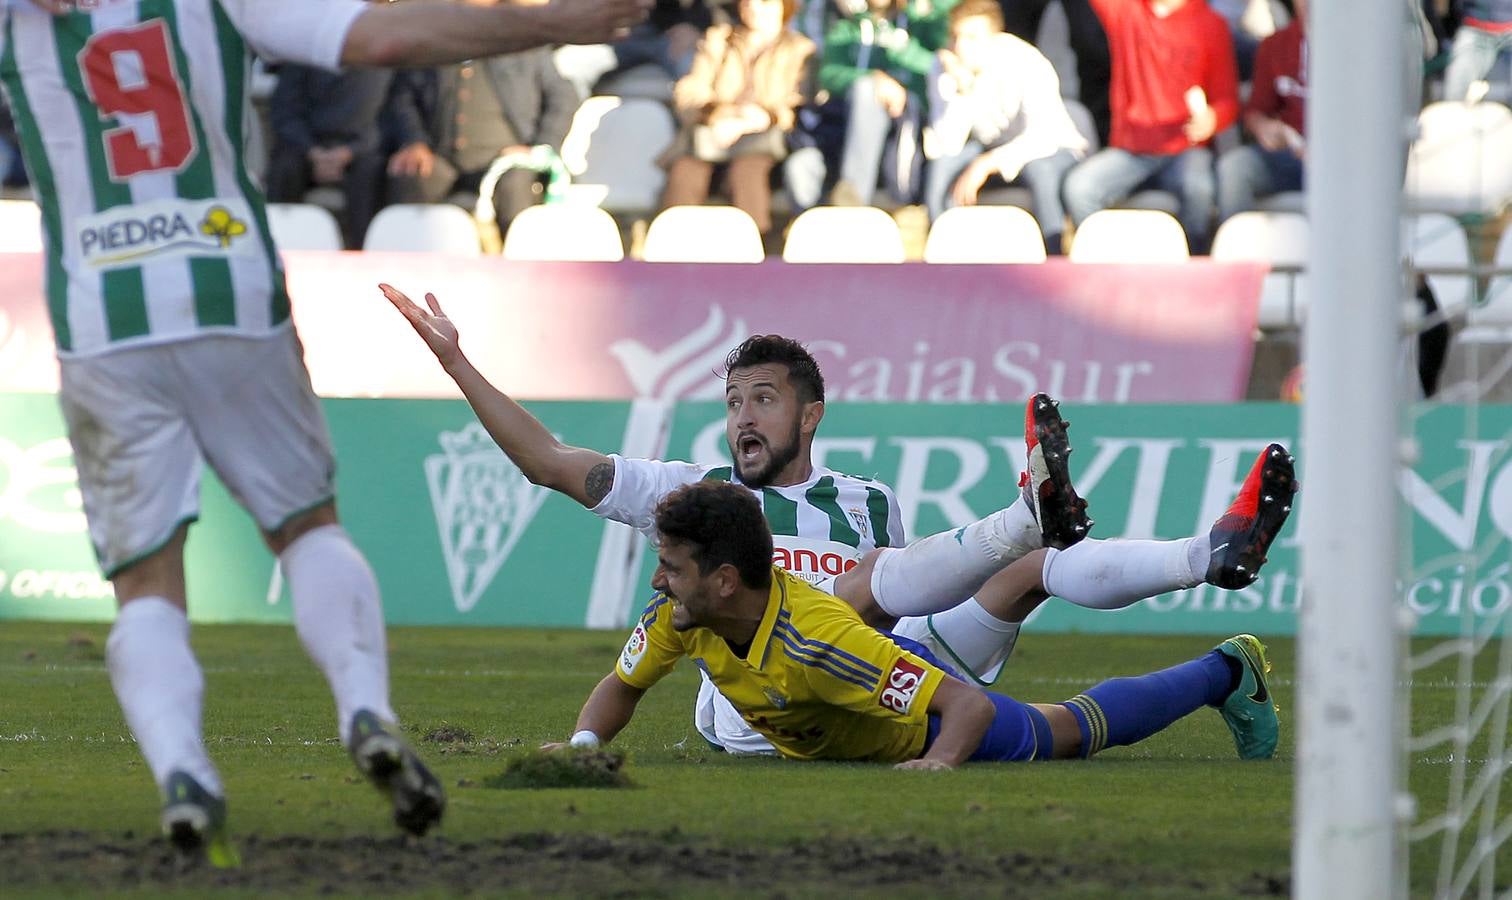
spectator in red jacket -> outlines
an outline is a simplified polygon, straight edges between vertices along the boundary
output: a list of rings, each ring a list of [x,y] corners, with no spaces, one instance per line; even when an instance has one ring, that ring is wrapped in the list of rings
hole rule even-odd
[[[1219,221],[1255,207],[1257,198],[1282,191],[1302,190],[1305,153],[1304,126],[1307,85],[1307,44],[1305,34],[1306,0],[1294,0],[1296,16],[1289,25],[1264,40],[1257,49],[1251,93],[1244,107],[1242,122],[1256,143],[1238,147],[1224,153],[1217,163]]]
[[[1210,140],[1234,122],[1238,115],[1237,71],[1228,25],[1201,0],[1092,0],[1107,32],[1112,62],[1110,101],[1112,118],[1109,146],[1082,162],[1068,174],[1064,187],[1065,204],[1075,224],[1146,186],[1176,193],[1180,201],[1179,217],[1195,253],[1207,251],[1216,186]]]

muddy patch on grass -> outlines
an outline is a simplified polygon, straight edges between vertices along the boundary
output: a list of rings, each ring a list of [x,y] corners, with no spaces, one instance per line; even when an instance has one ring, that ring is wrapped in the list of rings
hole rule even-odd
[[[130,833],[112,836],[79,832],[0,834],[0,870],[9,886],[20,889],[66,888],[93,894],[125,889],[194,894],[224,888],[298,894],[373,895],[422,892],[641,897],[735,894],[769,897],[886,892],[893,895],[1032,896],[1093,892],[1104,885],[1126,895],[1177,887],[1148,880],[1137,871],[1088,871],[1065,860],[1037,859],[1020,853],[989,857],[908,841],[884,842],[843,839],[740,848],[710,844],[675,831],[659,834],[609,836],[528,832],[480,841],[361,837],[329,838],[245,835],[236,839],[244,862],[238,870],[218,870],[182,859],[160,840]],[[1257,874],[1242,892],[1260,894],[1286,891],[1285,880]],[[1202,894],[1206,886],[1194,881],[1179,887]]]

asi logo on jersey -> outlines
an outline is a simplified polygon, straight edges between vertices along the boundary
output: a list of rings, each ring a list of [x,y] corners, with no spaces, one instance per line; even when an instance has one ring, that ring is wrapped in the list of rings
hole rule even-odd
[[[879,698],[879,704],[901,715],[909,714],[919,687],[924,683],[925,669],[904,658],[899,658],[894,664],[887,677],[886,685]]]

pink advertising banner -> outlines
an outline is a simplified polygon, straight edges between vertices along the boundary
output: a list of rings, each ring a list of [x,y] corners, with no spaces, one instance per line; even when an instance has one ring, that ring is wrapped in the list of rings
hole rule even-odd
[[[1039,389],[1076,402],[1229,402],[1245,397],[1263,266],[1195,261],[1179,265],[1078,265],[1056,259],[1041,265],[793,265],[774,260],[754,265],[618,263],[530,263],[421,254],[285,253],[295,316],[316,390],[324,396],[455,397],[458,392],[408,326],[377,292],[376,283],[387,280],[417,300],[433,291],[460,329],[465,351],[492,381],[518,397],[536,399],[705,398],[719,396],[722,359],[740,340],[753,333],[781,333],[806,342],[822,365],[832,399],[920,402],[1014,402]],[[57,378],[38,255],[0,255],[0,391],[55,391]]]

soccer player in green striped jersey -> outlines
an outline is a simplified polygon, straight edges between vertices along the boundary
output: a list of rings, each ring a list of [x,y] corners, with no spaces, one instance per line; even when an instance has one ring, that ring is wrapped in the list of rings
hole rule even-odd
[[[339,732],[360,769],[392,799],[397,825],[420,834],[441,818],[445,800],[441,785],[397,736],[390,704],[382,610],[371,569],[336,519],[330,439],[291,325],[284,276],[270,236],[263,197],[246,168],[244,153],[251,55],[311,65],[434,65],[554,43],[599,42],[621,35],[645,16],[651,0],[557,0],[541,5],[444,2],[376,4],[347,0],[0,0],[0,81],[10,101],[41,210],[46,244],[46,296],[60,356],[61,396],[92,542],[121,607],[106,648],[112,686],[165,800],[162,827],[176,845],[229,865],[234,855],[224,840],[225,803],[219,777],[200,736],[203,678],[189,645],[182,554],[188,524],[197,517],[199,469],[206,461],[258,522],[289,583],[297,632],[335,695]]]
[[[1055,404],[1042,393],[1030,398],[1025,411],[1026,473],[1012,504],[978,521],[904,546],[899,510],[890,488],[878,482],[834,472],[812,463],[812,442],[824,412],[824,382],[817,364],[801,343],[775,335],[755,336],[742,343],[726,359],[726,439],[733,464],[724,467],[628,458],[560,444],[534,417],[484,379],[461,352],[456,328],[433,295],[427,295],[428,312],[386,284],[384,295],[409,320],[462,391],[493,438],[531,481],[559,490],[605,518],[631,525],[655,541],[655,506],[678,487],[705,481],[733,481],[750,490],[760,503],[774,542],[774,562],[853,606],[867,624],[920,642],[982,683],[990,683],[1012,648],[1025,614],[1049,593],[1091,608],[1117,609],[1146,597],[1230,576],[1228,557],[1213,567],[1213,547],[1244,547],[1251,574],[1280,524],[1270,522],[1259,554],[1249,552],[1253,542],[1216,540],[1209,534],[1178,541],[1084,541],[1089,522],[1071,485],[1065,457],[1071,452]],[[695,709],[695,723],[706,740],[731,752],[773,752],[770,744],[704,679]],[[1259,481],[1240,492],[1244,499],[1270,493],[1284,522],[1291,495]]]

